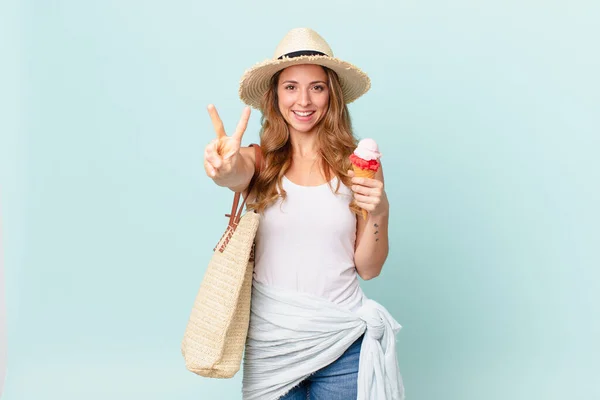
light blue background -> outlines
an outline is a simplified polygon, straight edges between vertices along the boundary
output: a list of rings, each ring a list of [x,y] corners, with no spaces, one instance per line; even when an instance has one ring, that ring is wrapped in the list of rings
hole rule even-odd
[[[598,49],[600,5],[591,1],[404,1],[204,2],[179,0],[169,2],[123,1],[3,1],[0,6],[2,45],[0,152],[0,186],[8,326],[8,372],[3,400],[188,399],[240,399],[240,374],[232,380],[206,380],[186,371],[178,348],[193,300],[212,249],[222,232],[232,195],[203,176],[202,151],[213,134],[205,106],[215,102],[229,130],[234,128],[242,108],[236,89],[244,69],[268,57],[288,29],[308,25],[323,34],[338,56],[357,64],[372,76],[373,90],[350,107],[357,135],[377,139],[384,154],[387,189],[392,206],[390,236],[392,252],[380,277],[363,285],[368,294],[385,305],[404,327],[398,337],[398,351],[409,400],[599,399],[597,377],[600,370],[600,158],[600,57]],[[260,115],[254,111],[244,143],[256,142]]]

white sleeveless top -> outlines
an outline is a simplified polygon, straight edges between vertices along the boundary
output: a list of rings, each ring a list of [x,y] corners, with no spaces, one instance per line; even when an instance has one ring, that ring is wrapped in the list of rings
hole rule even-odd
[[[254,279],[260,283],[282,289],[307,293],[321,297],[354,311],[361,306],[364,295],[360,287],[354,263],[354,248],[356,236],[356,216],[348,207],[352,199],[352,191],[341,183],[338,194],[333,193],[337,183],[337,177],[332,182],[333,191],[327,183],[319,186],[311,187],[296,185],[284,176],[282,183],[288,197],[283,201],[279,200],[270,206],[262,213],[256,238]]]

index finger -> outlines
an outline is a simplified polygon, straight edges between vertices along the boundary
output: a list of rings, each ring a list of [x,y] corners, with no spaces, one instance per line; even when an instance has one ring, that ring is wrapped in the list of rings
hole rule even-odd
[[[226,134],[222,120],[220,118],[215,106],[211,104],[207,107],[207,108],[215,131],[218,139],[220,139],[227,136],[226,135]]]
[[[384,183],[375,177],[371,178],[361,177],[353,177],[351,180],[353,183],[359,185],[371,188],[382,188]]]
[[[245,107],[243,111],[242,110],[242,115],[234,133],[232,136],[233,137],[241,141],[241,139],[247,127],[250,115],[251,112],[250,107]]]

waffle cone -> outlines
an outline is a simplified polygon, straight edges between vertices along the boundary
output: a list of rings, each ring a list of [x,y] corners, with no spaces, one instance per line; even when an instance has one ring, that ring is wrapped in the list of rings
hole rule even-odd
[[[376,171],[369,169],[363,169],[355,165],[352,165],[355,176],[356,177],[367,178],[372,179],[375,175]],[[362,213],[363,219],[366,220],[368,214],[367,210],[362,209]]]
[[[353,170],[356,177],[370,178],[371,180],[375,175],[376,171],[368,169],[361,169],[360,167],[353,165]]]

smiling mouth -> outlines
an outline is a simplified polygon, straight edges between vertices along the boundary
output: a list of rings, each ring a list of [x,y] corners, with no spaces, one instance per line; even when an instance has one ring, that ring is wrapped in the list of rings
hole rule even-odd
[[[294,114],[300,117],[307,117],[315,113],[315,111],[308,111],[304,112],[296,111],[292,111]]]

